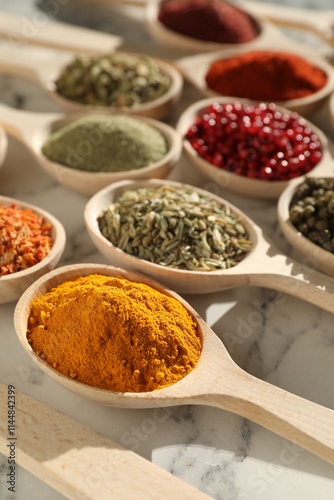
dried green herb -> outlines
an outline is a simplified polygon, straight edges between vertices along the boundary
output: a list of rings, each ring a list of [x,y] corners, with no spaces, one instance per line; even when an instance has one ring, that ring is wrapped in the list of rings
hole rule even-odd
[[[199,271],[212,271],[231,268],[243,259],[246,253],[251,250],[252,245],[240,218],[227,207],[208,196],[201,194],[194,188],[189,187],[159,186],[126,191],[99,217],[98,222],[101,233],[116,246],[128,253],[142,259],[167,267]]]
[[[314,243],[328,251],[334,253],[334,180],[322,178],[308,177],[297,188],[290,205],[289,210],[289,217],[291,222],[300,232]]]
[[[168,145],[165,137],[159,130],[143,121],[129,116],[93,115],[78,120],[50,135],[42,147],[41,151],[48,159],[75,169],[99,172],[114,172],[127,171],[142,168],[161,160],[168,150]]]
[[[55,82],[56,90],[59,94],[71,100],[84,104],[99,106],[110,106],[119,108],[126,107],[133,107],[144,103],[153,101],[167,92],[171,85],[171,77],[162,71],[153,59],[145,56],[140,56],[123,53],[108,53],[94,56],[82,54],[77,55],[73,61],[64,68],[59,77]]]

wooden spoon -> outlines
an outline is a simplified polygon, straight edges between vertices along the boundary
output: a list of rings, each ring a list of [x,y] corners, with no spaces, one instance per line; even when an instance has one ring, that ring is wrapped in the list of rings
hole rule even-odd
[[[177,102],[181,94],[183,83],[183,79],[179,71],[172,65],[164,61],[152,58],[164,73],[171,77],[171,85],[167,92],[162,95],[155,100],[132,107],[117,108],[109,106],[97,106],[84,104],[68,99],[57,93],[55,83],[58,77],[65,66],[72,61],[74,57],[74,53],[65,53],[53,52],[51,56],[35,57],[29,57],[23,52],[16,53],[14,58],[12,52],[0,52],[0,72],[6,72],[21,77],[26,77],[32,79],[44,89],[53,100],[61,106],[64,110],[72,112],[102,111],[115,112],[124,112],[156,119],[160,119],[168,115],[171,110]],[[104,54],[107,50],[99,52]]]
[[[249,11],[256,15],[261,15],[272,22],[278,25],[294,29],[310,31],[319,37],[331,46],[334,47],[334,10],[321,10],[292,7],[287,5],[269,4],[250,1],[247,0],[246,4]]]
[[[10,197],[0,196],[0,205],[6,207],[14,204],[17,208],[28,209],[32,211],[39,216],[52,225],[51,235],[53,242],[52,247],[48,255],[39,262],[32,266],[17,272],[0,276],[0,304],[16,301],[27,288],[42,275],[53,269],[58,263],[63,253],[66,242],[66,235],[64,227],[58,219],[48,212],[36,206]]]
[[[302,50],[291,47],[283,48],[269,43],[263,48],[254,48],[254,50],[281,52],[282,51],[298,55],[302,57],[311,64],[319,68],[325,72],[327,76],[327,82],[324,87],[309,96],[276,102],[280,106],[296,112],[303,116],[310,116],[315,113],[331,94],[334,89],[334,68],[320,56],[310,56],[306,49]],[[201,91],[204,97],[218,97],[220,94],[207,87],[205,77],[212,63],[215,61],[240,55],[251,51],[249,50],[236,48],[232,50],[222,50],[214,52],[189,56],[181,58],[176,61],[177,66],[183,74],[197,89]],[[231,100],[240,100],[238,95],[233,96],[229,96]]]
[[[7,154],[8,144],[8,140],[7,135],[4,128],[0,125],[0,169],[3,165]]]
[[[26,45],[36,45],[61,50],[80,51],[84,51],[88,53],[93,53],[110,50],[115,50],[122,42],[121,38],[112,34],[102,33],[91,29],[79,27],[58,22],[51,21],[45,14],[35,15],[31,17],[25,16],[20,16],[7,12],[1,11],[0,22],[0,37],[9,44],[12,59],[16,58],[19,54],[21,49]]]
[[[334,412],[269,384],[254,377],[242,370],[233,362],[221,341],[185,300],[169,290],[145,277],[114,267],[91,264],[78,264],[58,269],[39,279],[23,294],[16,307],[14,315],[15,330],[24,349],[40,367],[44,371],[60,384],[83,397],[108,406],[131,408],[148,408],[192,404],[210,405],[230,411],[253,421],[295,443],[324,459],[334,464],[334,441],[333,424]],[[92,273],[98,273],[110,276],[123,276],[128,279],[145,283],[178,299],[193,316],[198,326],[198,331],[203,341],[200,359],[196,367],[179,382],[166,388],[146,393],[118,393],[92,387],[71,379],[61,374],[36,355],[27,340],[26,333],[31,300],[46,293],[51,288],[73,277],[87,275]]]
[[[98,226],[97,218],[106,210],[110,203],[116,200],[123,191],[143,187],[163,185],[178,186],[183,184],[166,180],[135,181],[125,181],[116,183],[102,190],[91,198],[86,206],[84,216],[87,229],[90,236],[97,249],[114,265],[145,274],[153,278],[179,293],[194,294],[201,294],[245,286],[260,286],[277,290],[314,304],[327,311],[334,312],[334,282],[332,278],[317,272],[281,253],[264,233],[261,228],[236,207],[219,197],[193,186],[188,186],[203,194],[210,196],[219,203],[229,207],[235,213],[239,215],[253,245],[252,249],[240,263],[230,269],[224,270],[204,272],[183,270],[166,267],[143,260],[126,253],[109,242],[101,233]],[[308,257],[316,267],[316,254],[310,253]]]
[[[329,9],[325,10],[308,9],[270,3],[261,2],[247,1],[238,2],[238,7],[244,10],[255,17],[268,32],[270,37],[273,30],[268,21],[276,25],[301,30],[305,30],[315,34],[331,46],[334,47],[334,38],[333,34],[334,18],[334,10]],[[150,16],[152,16],[154,11],[154,6],[157,7],[161,0],[95,0],[102,4],[106,4],[111,1],[115,3],[146,6],[151,3],[150,7],[151,11]],[[172,35],[165,35],[161,32],[156,34],[160,41],[164,43],[172,43],[175,41],[170,38]],[[285,45],[297,43],[292,39],[282,36],[282,43],[285,37]],[[261,43],[269,41],[266,36],[261,37]],[[202,45],[198,52],[205,50]],[[85,0],[86,4],[93,0]],[[217,50],[217,46],[216,49],[212,48],[211,50]],[[188,48],[191,50],[191,44]]]
[[[299,179],[293,179],[279,198],[277,213],[279,225],[285,237],[302,258],[305,264],[316,269],[321,272],[333,277],[334,277],[334,254],[322,248],[314,243],[300,232],[297,229],[291,222],[289,216],[289,210],[291,202],[297,188],[303,181]],[[311,176],[325,178],[332,180],[333,182],[334,176],[315,174]]]
[[[185,153],[196,168],[206,177],[214,181],[225,189],[248,197],[252,197],[260,199],[277,199],[288,185],[290,181],[268,181],[251,178],[233,173],[216,167],[199,155],[191,145],[189,141],[185,140],[183,142]],[[186,109],[184,111],[179,118],[176,129],[180,134],[183,137],[199,115],[211,105],[216,102],[223,104],[234,102],[234,98],[218,96],[197,101]],[[323,132],[309,121],[305,123],[317,134],[322,145],[322,160],[312,169],[311,173],[331,173],[334,169],[334,163],[332,158],[332,154],[329,149],[331,145]],[[279,106],[276,108],[284,113],[290,113],[291,111]],[[244,99],[237,99],[238,102],[245,103],[252,103],[252,101]]]
[[[242,10],[251,16],[258,27],[259,32],[258,36],[249,42],[237,44],[227,43],[218,43],[210,42],[186,36],[171,30],[158,20],[158,16],[162,0],[149,0],[146,5],[145,13],[147,30],[156,41],[163,46],[180,51],[191,53],[197,53],[224,50],[236,48],[254,48],[260,46],[265,46],[267,42],[271,39],[272,32],[274,31],[269,23],[260,15],[255,16],[247,11],[247,6],[242,6]]]
[[[162,122],[152,119],[143,117],[137,118],[158,129],[166,138],[169,148],[167,154],[159,161],[143,168],[121,172],[93,172],[76,169],[49,160],[41,151],[42,146],[50,134],[59,129],[84,116],[102,114],[110,116],[106,111],[100,111],[81,113],[72,113],[68,115],[43,113],[23,112],[0,105],[0,122],[8,133],[12,134],[26,146],[37,162],[50,176],[63,185],[75,191],[89,196],[113,182],[125,179],[146,178],[154,177],[158,178],[167,176],[182,153],[182,142],[178,133],[170,126]],[[74,154],[80,154],[80,149],[74,148]],[[87,143],[91,148],[91,144],[87,138]]]
[[[0,452],[8,457],[12,445],[16,462],[31,473],[67,498],[73,500],[108,500],[112,497],[117,498],[135,498],[151,500],[164,499],[170,495],[175,498],[204,500],[209,498],[204,494],[129,450],[125,449],[98,433],[56,410],[8,386],[0,383],[0,407],[8,409],[8,401],[13,402],[13,392],[15,397],[16,423],[14,434],[9,434],[7,418],[0,418]]]

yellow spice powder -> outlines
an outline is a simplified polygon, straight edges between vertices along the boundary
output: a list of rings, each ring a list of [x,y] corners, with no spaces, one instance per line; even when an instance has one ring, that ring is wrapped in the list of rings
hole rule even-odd
[[[201,344],[196,323],[191,315],[179,301],[145,284],[99,274],[92,274],[64,282],[44,295],[32,301],[28,321],[27,338],[33,350],[50,365],[63,374],[88,385],[119,392],[144,392],[162,388],[177,382],[194,368],[200,356]]]

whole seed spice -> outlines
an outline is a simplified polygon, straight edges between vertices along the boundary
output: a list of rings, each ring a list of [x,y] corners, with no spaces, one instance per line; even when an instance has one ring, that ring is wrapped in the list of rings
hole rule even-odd
[[[254,19],[242,10],[228,2],[217,0],[182,0],[164,0],[160,5],[158,15],[158,19],[164,26],[173,31],[192,38],[200,40],[218,43],[228,43],[235,44],[248,42],[256,38],[260,31]]]
[[[84,54],[78,54],[63,70],[55,82],[56,90],[59,94],[71,100],[84,104],[98,106],[109,106],[119,108],[132,107],[155,100],[167,92],[172,84],[171,77],[161,70],[154,60],[146,56],[133,55],[119,52],[120,53],[109,53],[92,56]]]
[[[143,168],[161,160],[167,154],[168,146],[165,136],[156,128],[141,120],[127,116],[95,115],[85,117],[78,120],[50,135],[42,147],[41,151],[48,159],[72,168],[95,172],[120,172]]]
[[[279,111],[274,103],[268,104],[242,104],[238,102],[233,102],[226,104],[214,103],[197,117],[185,136],[198,155],[216,167],[223,169],[232,173],[252,178],[270,181],[284,181],[308,173],[322,159],[322,147],[318,136],[296,112],[287,113]]]
[[[3,276],[27,269],[41,261],[48,255],[52,247],[52,239],[51,234],[52,230],[52,226],[41,217],[28,208],[19,208],[14,204],[7,206],[0,205],[0,276]]]
[[[314,243],[328,251],[334,253],[334,179],[318,178],[307,177],[296,189],[289,208],[289,218],[293,225],[305,236]]]
[[[195,271],[212,271],[231,268],[241,261],[252,246],[241,219],[226,206],[188,186],[159,186],[126,191],[97,219],[102,234],[117,247],[134,256],[167,267]]]
[[[312,94],[324,87],[327,82],[327,76],[323,70],[310,63],[304,58],[295,54],[275,51],[252,51],[236,55],[214,61],[210,66],[205,76],[207,87],[223,95],[262,101],[282,101],[304,97]]]
[[[130,281],[122,277],[115,277],[96,274],[81,276],[64,282],[31,302],[28,321],[27,338],[33,350],[51,366],[61,373],[78,381],[92,386],[115,391],[130,392],[143,392],[163,388],[180,380],[196,366],[201,352],[201,340],[198,333],[197,325],[188,310],[175,298],[165,294],[146,284]]]

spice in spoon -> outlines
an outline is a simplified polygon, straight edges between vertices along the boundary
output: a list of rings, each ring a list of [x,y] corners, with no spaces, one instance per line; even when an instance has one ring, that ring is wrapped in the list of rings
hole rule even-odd
[[[151,57],[135,55],[119,52],[96,55],[78,54],[63,70],[55,83],[57,93],[66,98],[86,105],[114,107],[116,108],[133,107],[156,100],[167,92],[171,86],[172,81],[170,76],[165,73]]]
[[[259,34],[260,30],[254,19],[242,10],[228,2],[220,0],[165,0],[160,3],[158,15],[159,21],[167,28],[177,33],[199,40],[217,43],[221,43],[236,44],[249,42],[256,38]]]
[[[0,276],[4,276],[24,270],[33,266],[43,260],[49,253],[53,244],[52,235],[52,225],[46,221],[39,215],[28,208],[18,208],[15,203],[8,206],[0,205]]]
[[[139,169],[157,162],[165,156],[169,149],[165,136],[156,128],[142,120],[128,116],[94,115],[79,119],[51,134],[42,147],[41,152],[50,160],[75,169],[96,172],[121,172]]]
[[[324,87],[327,82],[327,75],[322,69],[309,62],[304,58],[296,54],[276,51],[266,51],[256,50],[212,61],[205,77],[207,87],[222,95],[255,100],[259,101],[276,102],[301,98],[311,95]]]
[[[200,157],[216,167],[238,175],[268,181],[285,181],[309,172],[318,164],[322,157],[322,146],[318,136],[308,125],[306,121],[294,112],[286,112],[278,110],[275,104],[242,104],[238,102],[225,103],[227,104],[214,103],[198,115],[186,133],[185,138]]]
[[[231,268],[241,261],[250,250],[252,246],[241,218],[225,205],[189,186],[163,186],[150,187],[133,190],[127,190],[113,203],[105,211],[98,219],[99,228],[104,237],[116,246],[129,254],[156,264],[167,267],[192,271],[212,271]]]
[[[79,382],[103,389],[124,392],[145,392],[163,388],[180,380],[196,366],[201,352],[201,342],[194,319],[185,307],[175,298],[161,292],[143,283],[130,281],[122,277],[117,278],[98,274],[91,274],[66,281],[31,302],[28,323],[27,337],[33,351],[59,372]]]
[[[334,180],[326,178],[307,177],[296,189],[289,208],[289,218],[293,225],[306,237],[314,243],[328,251],[334,253]]]

